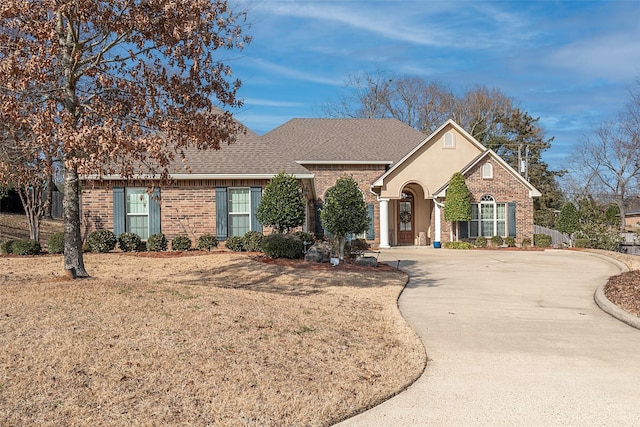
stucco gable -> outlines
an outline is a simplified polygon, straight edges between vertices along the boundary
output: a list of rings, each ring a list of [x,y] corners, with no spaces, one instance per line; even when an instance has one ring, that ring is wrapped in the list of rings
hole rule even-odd
[[[422,186],[426,198],[432,197],[433,191],[447,182],[453,173],[463,168],[479,155],[487,149],[467,132],[452,120],[449,120],[415,147],[372,184],[372,188],[378,187],[381,197],[389,197],[394,198],[399,196],[403,187],[409,183],[416,183]]]

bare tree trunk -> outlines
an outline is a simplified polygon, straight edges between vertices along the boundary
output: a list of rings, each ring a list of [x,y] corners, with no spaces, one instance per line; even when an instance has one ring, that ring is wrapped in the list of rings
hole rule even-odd
[[[83,259],[81,232],[80,202],[79,195],[79,178],[76,166],[71,169],[64,166],[64,191],[63,206],[64,228],[64,268],[71,277],[89,277],[85,269]]]
[[[338,239],[339,253],[339,257],[340,261],[344,261],[344,250],[346,243],[346,236],[340,236]]]

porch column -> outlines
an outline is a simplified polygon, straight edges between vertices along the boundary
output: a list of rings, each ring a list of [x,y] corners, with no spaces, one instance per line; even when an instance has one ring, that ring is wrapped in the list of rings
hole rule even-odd
[[[379,248],[386,249],[390,248],[389,241],[389,230],[388,221],[389,223],[388,205],[389,199],[379,199],[379,204],[380,212],[379,216],[380,228],[380,241]]]
[[[441,207],[443,207],[443,205],[439,203],[434,199],[435,213],[435,224],[434,243],[438,242],[439,244],[441,241]]]

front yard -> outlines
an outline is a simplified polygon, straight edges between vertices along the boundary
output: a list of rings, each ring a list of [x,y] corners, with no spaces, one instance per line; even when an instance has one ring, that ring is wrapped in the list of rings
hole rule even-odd
[[[74,281],[64,279],[61,256],[0,257],[0,425],[70,425],[329,425],[374,405],[405,388],[420,375],[426,362],[423,346],[399,314],[395,302],[407,279],[405,274],[389,269],[308,269],[265,263],[242,254],[223,253],[154,257],[115,253],[86,255],[85,263],[92,278]]]

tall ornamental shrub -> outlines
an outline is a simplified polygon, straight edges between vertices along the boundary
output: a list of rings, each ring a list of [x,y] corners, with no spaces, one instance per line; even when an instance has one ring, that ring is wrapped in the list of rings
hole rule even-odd
[[[326,231],[332,234],[337,240],[339,251],[339,258],[344,260],[344,249],[346,241],[346,236],[350,234],[360,234],[367,230],[369,221],[367,209],[363,196],[355,180],[349,175],[344,175],[337,180],[336,184],[327,191],[323,208],[320,214],[323,227]]]
[[[471,220],[471,194],[466,184],[464,176],[459,172],[455,172],[450,179],[449,185],[446,191],[446,196],[444,204],[444,219],[451,222],[451,231],[455,230],[455,241],[458,241],[459,229],[459,222]]]
[[[303,224],[305,217],[305,205],[300,186],[297,179],[293,175],[289,175],[282,173],[272,178],[265,188],[259,205],[256,213],[256,217],[259,222],[264,225],[273,227],[277,232],[282,233],[286,232]]]

